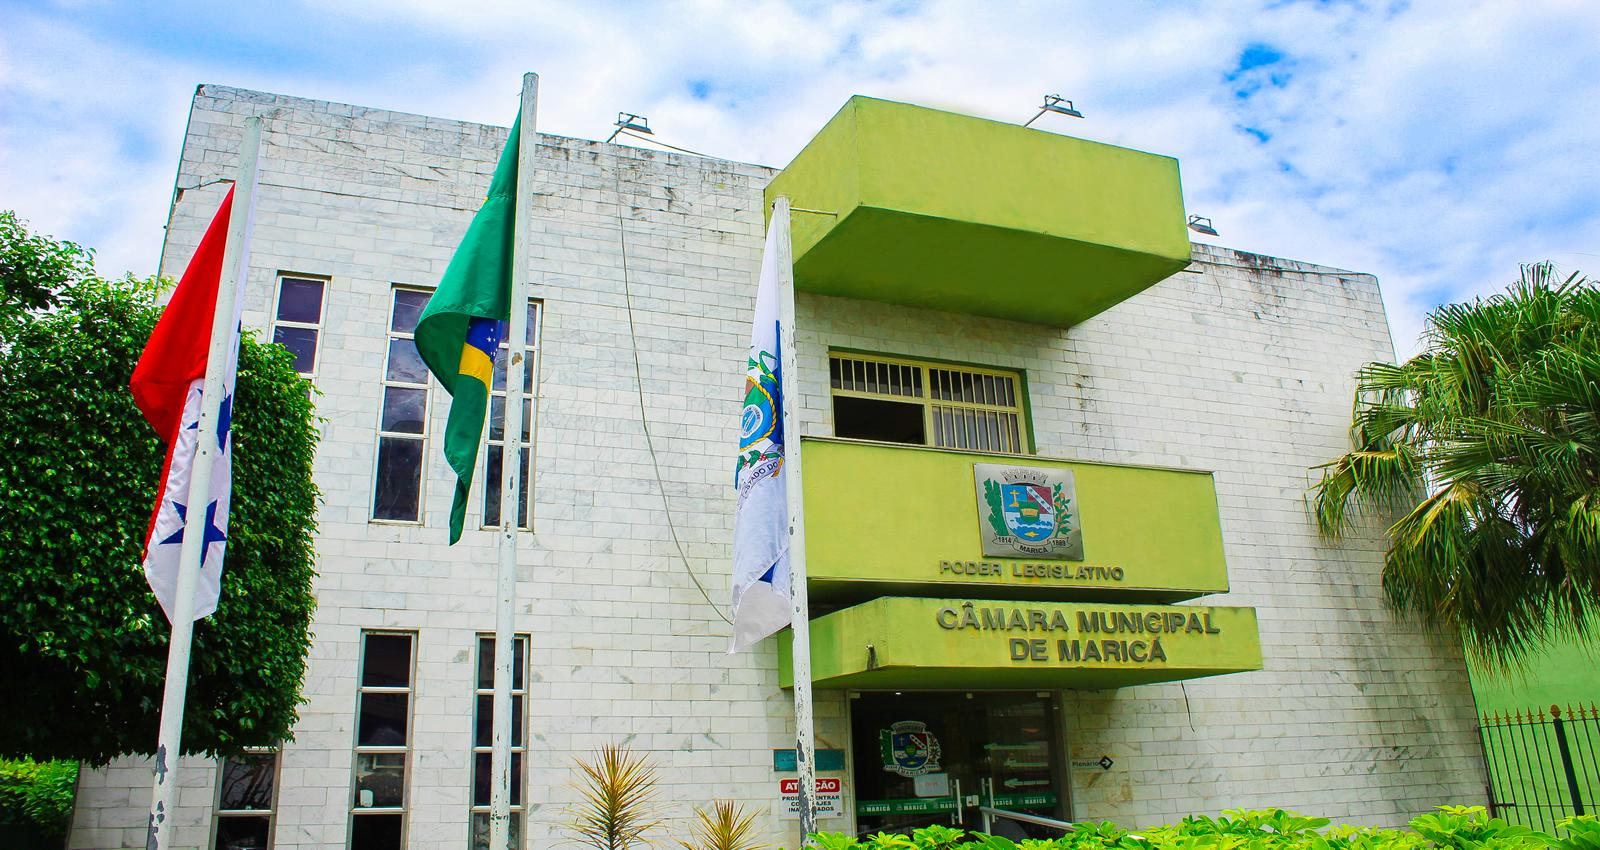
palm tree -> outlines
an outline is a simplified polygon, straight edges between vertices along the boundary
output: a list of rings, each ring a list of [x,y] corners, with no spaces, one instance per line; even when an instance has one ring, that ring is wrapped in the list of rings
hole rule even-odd
[[[1521,276],[1503,295],[1435,308],[1427,317],[1424,352],[1399,365],[1372,362],[1358,371],[1352,431],[1354,450],[1322,466],[1312,497],[1320,532],[1336,539],[1360,510],[1401,517],[1391,526],[1382,577],[1385,598],[1392,607],[1431,626],[1457,633],[1473,658],[1495,668],[1515,667],[1556,633],[1584,639],[1596,633],[1600,606],[1600,302],[1600,288],[1576,274],[1560,281],[1549,264],[1524,265]]]

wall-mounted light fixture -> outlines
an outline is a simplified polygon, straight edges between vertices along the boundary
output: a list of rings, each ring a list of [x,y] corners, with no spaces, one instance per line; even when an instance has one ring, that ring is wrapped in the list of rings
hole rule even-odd
[[[1189,229],[1197,233],[1210,236],[1215,236],[1219,235],[1215,229],[1210,218],[1197,215],[1189,215],[1187,225]]]
[[[1038,113],[1022,126],[1028,127],[1046,113],[1051,112],[1077,118],[1083,118],[1082,113],[1075,108],[1073,102],[1065,99],[1059,95],[1046,95]]]

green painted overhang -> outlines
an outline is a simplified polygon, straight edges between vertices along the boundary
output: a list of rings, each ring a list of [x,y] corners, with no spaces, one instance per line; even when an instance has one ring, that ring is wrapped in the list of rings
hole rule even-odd
[[[1229,590],[1214,480],[1210,472],[1093,463],[1029,456],[988,454],[823,438],[807,438],[802,442],[808,584],[813,602],[838,604],[891,593],[908,596],[971,594],[988,598],[1172,602]],[[1072,471],[1084,554],[1083,560],[983,556],[981,547],[987,509],[978,499],[974,471],[977,463]]]
[[[792,224],[796,287],[803,291],[1068,327],[1081,322],[1184,268],[1191,257],[1176,159],[939,110],[854,96],[766,188],[767,205],[782,194],[795,206],[835,214],[795,213]]]
[[[1112,688],[1262,669],[1262,657],[1254,608],[1073,603],[1020,603],[1014,601],[885,597],[810,620],[812,679],[817,687],[875,689],[953,689]],[[781,685],[792,687],[791,631],[781,632],[779,652]]]

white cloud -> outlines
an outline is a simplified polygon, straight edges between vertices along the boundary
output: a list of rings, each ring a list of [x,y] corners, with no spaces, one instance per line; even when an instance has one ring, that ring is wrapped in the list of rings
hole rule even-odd
[[[313,3],[232,19],[207,6],[207,24],[235,46],[175,55],[169,42],[96,25],[80,11],[12,15],[0,48],[0,197],[45,230],[99,245],[106,270],[153,271],[187,101],[196,83],[214,82],[499,124],[509,122],[522,70],[541,71],[541,130],[600,139],[619,109],[646,114],[665,142],[733,158],[782,166],[852,93],[885,96],[1021,122],[1048,91],[1071,97],[1087,116],[1082,122],[1047,115],[1044,127],[1179,156],[1190,210],[1213,217],[1227,245],[1379,274],[1400,350],[1411,351],[1425,309],[1437,301],[1493,291],[1516,274],[1516,262],[1546,258],[1600,270],[1600,171],[1591,164],[1600,140],[1599,6],[1566,1],[1391,4],[1235,0],[1196,7],[1153,3],[815,3],[720,0],[673,4],[356,0],[339,5]],[[304,31],[323,34],[312,46],[328,63],[270,61],[273,50],[304,57]],[[1245,53],[1265,64],[1235,74]]]

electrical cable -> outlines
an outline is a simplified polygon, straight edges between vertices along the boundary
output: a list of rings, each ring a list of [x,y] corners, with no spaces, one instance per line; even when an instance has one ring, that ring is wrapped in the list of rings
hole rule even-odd
[[[723,621],[732,626],[732,621],[711,598],[690,564],[677,532],[649,425],[642,379],[642,368],[632,302],[627,253],[627,243],[620,172],[622,165],[618,162],[614,171],[614,180],[625,306],[640,414],[640,420],[670,535],[685,571],[708,604]]]
[[[634,133],[625,129],[619,128],[618,132],[612,135],[614,139],[616,135],[625,135],[636,139],[665,147],[678,152],[710,159],[717,159],[711,155],[675,146],[650,137]]]

